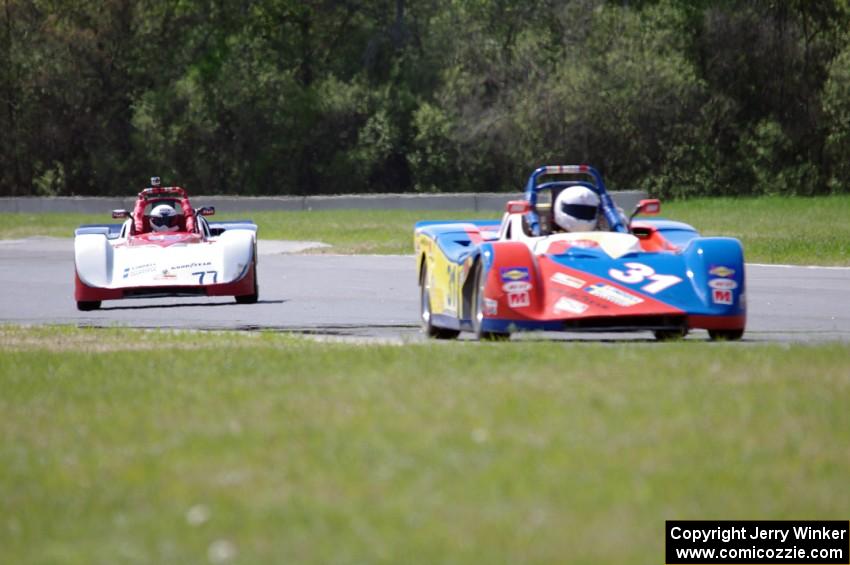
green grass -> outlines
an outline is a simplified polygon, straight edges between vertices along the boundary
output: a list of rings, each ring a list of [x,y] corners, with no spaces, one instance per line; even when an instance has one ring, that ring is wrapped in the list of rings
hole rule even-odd
[[[752,262],[829,265],[850,265],[850,195],[811,198],[793,197],[730,198],[698,199],[661,204],[663,216],[693,224],[703,235],[721,235],[739,238],[743,243],[747,260]]]
[[[331,244],[331,248],[319,252],[354,254],[413,254],[413,227],[416,222],[422,220],[485,219],[499,219],[499,215],[491,212],[455,211],[414,211],[341,210],[335,211],[285,212],[261,212],[245,214],[222,215],[223,218],[249,217],[259,225],[260,238],[319,241]]]
[[[691,223],[705,235],[725,235],[739,238],[743,242],[747,260],[754,262],[831,265],[850,265],[850,195],[814,198],[786,197],[696,199],[663,204],[663,217]],[[453,219],[499,219],[499,213],[463,211],[405,211],[346,210],[342,211],[266,212],[238,214],[221,214],[213,219],[232,219],[249,217],[259,224],[261,238],[321,241],[333,246],[323,252],[338,253],[412,253],[412,227],[417,220]],[[59,214],[6,214],[0,214],[0,238],[5,239],[42,235],[70,238],[75,227],[82,223],[101,223],[111,221],[107,215]]]
[[[499,219],[499,213],[467,211],[428,211],[338,210],[338,211],[221,213],[213,217],[212,221],[250,218],[258,224],[260,237],[266,239],[320,241],[333,246],[320,252],[355,254],[407,254],[413,252],[413,226],[419,220]],[[73,237],[74,228],[85,223],[104,223],[117,222],[105,214],[94,215],[65,213],[26,214],[0,213],[0,239],[14,239],[36,236]]]
[[[691,343],[618,345],[523,342],[489,344],[465,343],[366,346],[317,342],[275,334],[210,334],[0,327],[0,546],[7,563],[200,563],[233,557],[237,563],[662,563],[665,519],[846,519],[850,501],[847,478],[850,473],[850,359],[845,345],[751,345]]]

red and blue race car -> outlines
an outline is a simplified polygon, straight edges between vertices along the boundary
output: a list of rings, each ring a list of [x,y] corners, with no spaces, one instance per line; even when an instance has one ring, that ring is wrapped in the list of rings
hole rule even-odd
[[[588,165],[542,166],[530,174],[523,200],[511,201],[501,221],[418,222],[414,228],[423,331],[431,338],[456,338],[461,331],[471,331],[479,338],[504,338],[514,332],[526,330],[570,331],[652,331],[657,339],[684,337],[691,329],[706,329],[712,339],[740,340],[746,328],[746,310],[744,255],[740,241],[724,237],[703,237],[689,224],[660,219],[632,220],[636,214],[655,215],[661,210],[659,200],[642,200],[628,219],[617,209],[598,171]],[[598,194],[601,230],[574,232],[557,231],[552,208],[558,194],[571,186],[584,186]]]

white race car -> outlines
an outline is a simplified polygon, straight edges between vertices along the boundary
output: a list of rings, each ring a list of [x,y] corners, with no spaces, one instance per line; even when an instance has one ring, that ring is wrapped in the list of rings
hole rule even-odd
[[[113,210],[112,218],[126,218],[123,224],[82,225],[75,232],[75,298],[79,311],[99,309],[103,300],[173,296],[233,296],[241,304],[255,303],[258,299],[257,266],[257,226],[251,221],[209,223],[205,217],[216,213],[213,207],[192,208],[184,190],[179,187],[159,187],[159,178],[153,177],[151,187],[140,191],[133,211]],[[163,229],[158,220],[163,209],[171,220],[169,228]]]

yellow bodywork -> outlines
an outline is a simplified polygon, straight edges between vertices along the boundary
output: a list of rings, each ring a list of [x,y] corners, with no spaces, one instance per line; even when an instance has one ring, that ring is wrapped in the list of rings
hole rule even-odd
[[[420,284],[427,283],[430,293],[431,310],[433,314],[443,314],[461,318],[462,290],[473,261],[469,259],[463,264],[457,264],[450,260],[432,238],[425,234],[417,231],[414,238],[414,244],[417,261],[417,274]],[[428,280],[423,282],[423,267]]]

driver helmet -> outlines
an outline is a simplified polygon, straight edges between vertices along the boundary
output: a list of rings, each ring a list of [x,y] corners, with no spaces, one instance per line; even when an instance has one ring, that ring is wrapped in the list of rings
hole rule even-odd
[[[600,198],[595,192],[584,186],[576,185],[567,188],[560,192],[555,201],[554,210],[554,220],[559,227],[568,232],[577,232],[592,231],[596,228],[600,202]]]
[[[179,216],[176,210],[167,204],[160,204],[153,208],[150,214],[149,218],[152,231],[157,232],[175,232],[179,228],[178,224]]]

